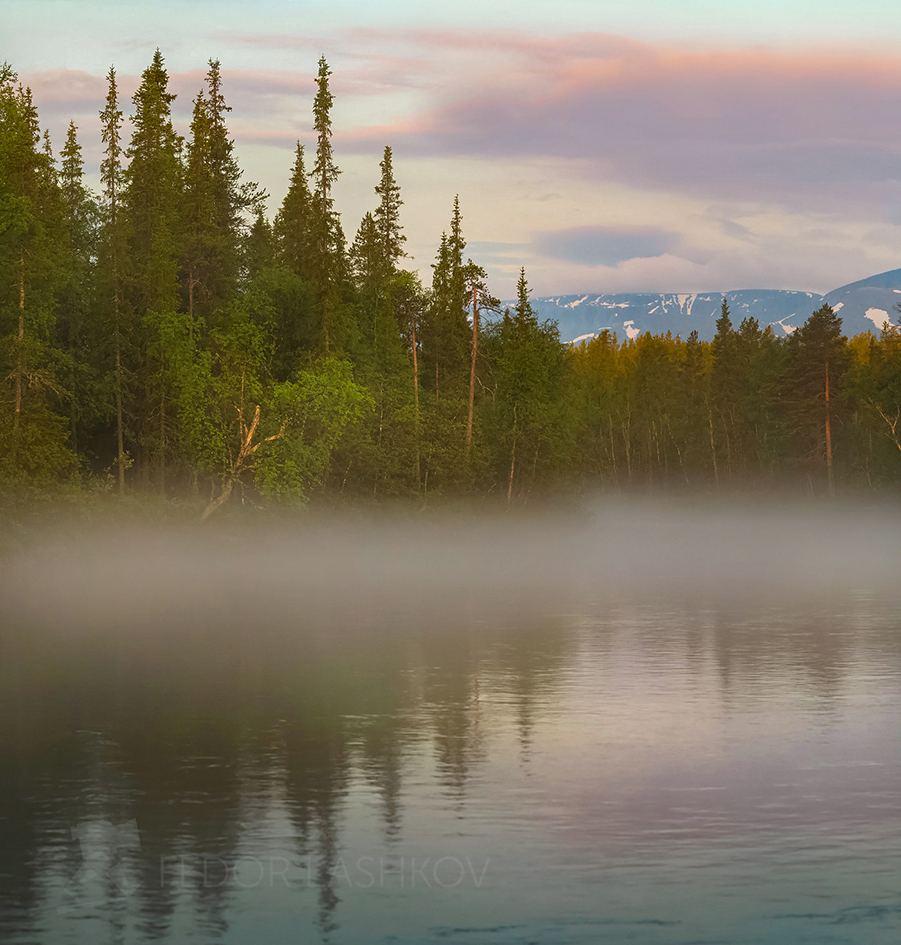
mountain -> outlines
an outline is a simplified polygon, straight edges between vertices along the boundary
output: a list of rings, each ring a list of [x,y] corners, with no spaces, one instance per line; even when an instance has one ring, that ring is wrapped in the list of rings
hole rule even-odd
[[[850,336],[868,331],[879,331],[887,320],[897,321],[896,303],[901,303],[901,269],[896,269],[835,289],[824,296],[809,292],[785,290],[733,290],[721,293],[689,294],[684,293],[584,295],[532,298],[532,305],[539,318],[557,320],[562,340],[576,342],[590,338],[606,328],[616,332],[619,338],[634,337],[644,333],[663,334],[669,331],[684,338],[694,329],[702,340],[712,340],[723,296],[728,300],[733,323],[737,326],[745,317],[755,317],[762,326],[772,325],[777,335],[788,335],[825,302],[831,305],[842,318],[845,333]],[[511,307],[516,303],[504,302]]]
[[[886,321],[898,322],[900,316],[896,307],[901,301],[901,269],[896,269],[838,288],[828,293],[824,299],[842,319],[845,332],[848,336],[868,330],[880,332]]]

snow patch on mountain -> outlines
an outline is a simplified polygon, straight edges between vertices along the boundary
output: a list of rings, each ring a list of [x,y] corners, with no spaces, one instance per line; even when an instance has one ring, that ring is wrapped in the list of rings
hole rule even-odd
[[[558,322],[561,340],[582,343],[606,328],[624,338],[633,339],[644,333],[664,334],[668,331],[685,339],[695,330],[701,340],[712,340],[724,297],[729,304],[732,322],[737,328],[745,318],[754,318],[762,328],[769,326],[780,338],[789,335],[806,321],[815,310],[826,302],[841,316],[844,333],[849,336],[881,328],[887,321],[898,320],[894,313],[901,294],[901,268],[840,287],[823,296],[808,291],[751,289],[704,293],[654,293],[586,294],[533,298],[532,305],[539,319],[551,319]]]
[[[887,311],[876,308],[870,308],[864,313],[866,318],[870,319],[880,331],[891,321]]]
[[[786,336],[790,335],[796,330],[796,326],[790,325],[785,325],[785,319],[772,323],[782,328]]]

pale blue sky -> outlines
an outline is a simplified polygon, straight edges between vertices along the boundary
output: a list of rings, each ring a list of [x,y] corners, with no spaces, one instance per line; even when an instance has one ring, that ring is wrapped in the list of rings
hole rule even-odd
[[[24,69],[49,68],[64,61],[103,62],[113,50],[122,54],[155,41],[168,46],[175,67],[187,67],[178,60],[199,50],[203,56],[210,42],[230,45],[223,35],[229,32],[297,32],[324,37],[335,31],[356,26],[500,29],[507,28],[554,33],[596,31],[706,46],[713,44],[875,44],[886,49],[901,41],[901,4],[894,0],[633,0],[458,0],[435,4],[420,0],[201,0],[0,0],[0,18],[9,42],[4,44]]]
[[[379,149],[394,145],[413,264],[426,274],[455,192],[460,194],[473,252],[478,246],[500,293],[507,293],[522,262],[539,292],[656,290],[697,291],[758,286],[827,290],[840,283],[901,264],[901,8],[899,0],[524,0],[458,0],[441,4],[409,0],[260,0],[0,0],[0,53],[34,88],[39,111],[57,146],[69,117],[77,120],[91,171],[99,154],[96,113],[102,105],[104,72],[114,62],[128,95],[157,45],[162,50],[179,96],[175,113],[182,131],[207,58],[221,58],[237,148],[248,175],[269,189],[273,213],[285,190],[294,138],[308,136],[315,61],[324,52],[334,70],[336,149],[343,171],[337,199],[349,237],[372,202]],[[547,251],[586,231],[604,252],[593,265],[589,248],[575,249],[568,260]],[[625,257],[638,246],[634,232],[669,233],[652,255]]]

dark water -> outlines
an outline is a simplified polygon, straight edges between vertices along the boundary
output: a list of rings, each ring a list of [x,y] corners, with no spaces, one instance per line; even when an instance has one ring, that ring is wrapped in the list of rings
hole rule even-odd
[[[793,526],[772,546],[759,536],[775,525],[751,517],[738,540],[678,521],[651,525],[634,541],[613,527],[542,532],[459,528],[426,535],[398,529],[200,543],[185,537],[55,546],[4,568],[0,815],[0,941],[12,943],[220,942],[703,943],[895,943],[901,928],[901,606],[893,576],[901,559],[893,521],[845,538],[849,554],[823,558],[823,535]]]

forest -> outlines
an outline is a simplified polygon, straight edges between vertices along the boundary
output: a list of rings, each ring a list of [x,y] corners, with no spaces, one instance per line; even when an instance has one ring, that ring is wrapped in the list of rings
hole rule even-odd
[[[400,194],[390,145],[373,171],[374,203],[349,241],[333,200],[340,173],[333,148],[331,71],[320,58],[312,110],[315,153],[297,145],[286,196],[270,219],[263,190],[244,178],[228,128],[229,109],[219,61],[211,60],[185,137],[175,131],[165,59],[158,50],[143,73],[127,119],[112,67],[102,111],[101,193],[89,191],[75,123],[56,155],[30,94],[9,65],[0,67],[0,487],[5,494],[154,495],[189,504],[204,519],[231,500],[255,504],[428,502],[480,497],[509,505],[604,492],[728,492],[773,489],[812,496],[898,490],[901,480],[901,328],[845,338],[840,318],[825,305],[787,338],[749,318],[734,325],[724,299],[714,341],[647,334],[623,341],[608,331],[578,345],[562,344],[555,322],[540,322],[532,310],[525,270],[520,272],[515,305],[502,311],[483,268],[467,257],[462,205],[451,194],[429,285],[407,269]]]

